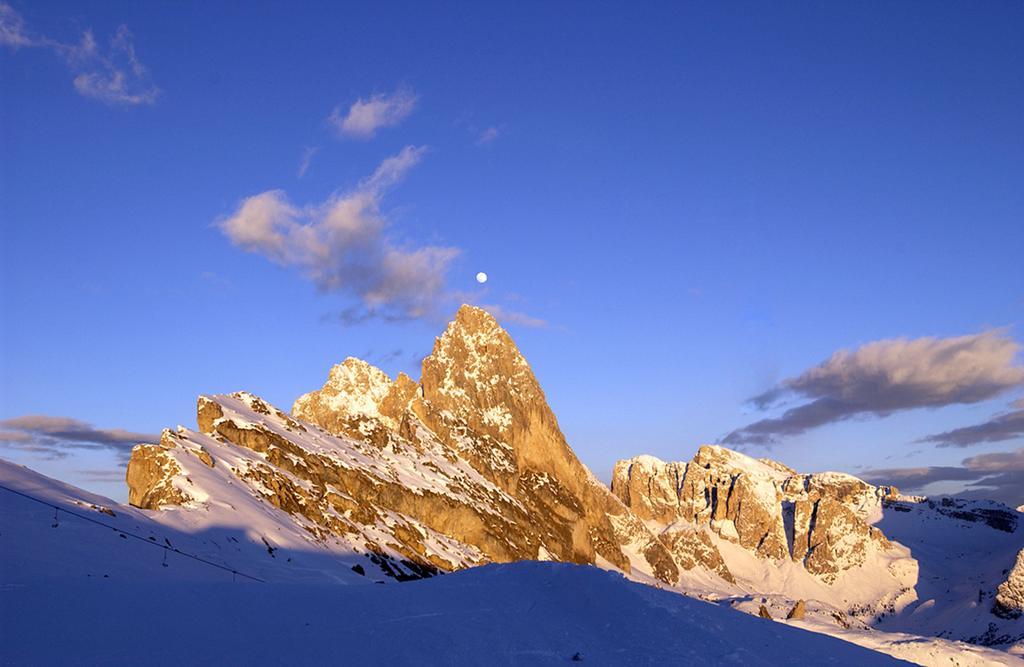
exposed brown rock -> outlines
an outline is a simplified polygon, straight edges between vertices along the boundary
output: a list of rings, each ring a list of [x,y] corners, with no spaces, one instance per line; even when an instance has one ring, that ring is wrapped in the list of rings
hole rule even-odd
[[[804,618],[806,609],[806,602],[802,599],[797,601],[794,606],[787,615],[787,620],[801,620]]]
[[[881,501],[897,492],[891,487],[875,487],[851,476],[835,473],[804,475],[772,460],[751,458],[721,447],[703,446],[688,463],[666,463],[647,456],[618,462],[613,473],[612,491],[640,517],[666,527],[682,523],[708,527],[723,539],[738,543],[760,557],[777,560],[792,558],[827,583],[833,583],[841,572],[864,563],[869,548],[887,549],[890,545],[883,534],[866,522],[879,510]],[[713,570],[716,558],[712,554],[701,564]]]
[[[681,525],[677,524],[662,532],[659,538],[669,549],[679,567],[684,570],[691,570],[695,568],[702,567],[715,573],[730,583],[735,583],[735,579],[724,561],[719,551],[705,531],[690,525]]]
[[[1015,565],[1011,570],[1006,581],[998,587],[993,612],[1004,618],[1017,618],[1024,614],[1024,548],[1017,555]]]
[[[160,445],[137,445],[132,451],[126,473],[126,481],[129,491],[128,499],[130,504],[143,509],[157,509],[169,505],[183,505],[192,498],[174,486],[173,480],[181,472],[181,468],[170,453],[170,448]]]
[[[680,517],[680,491],[686,471],[686,463],[665,463],[651,457],[639,457],[617,462],[613,471],[612,492],[639,517],[644,520],[653,520],[668,525]]]

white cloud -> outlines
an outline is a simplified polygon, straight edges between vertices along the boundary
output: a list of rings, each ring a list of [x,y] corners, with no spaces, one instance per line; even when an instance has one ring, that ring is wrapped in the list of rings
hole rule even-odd
[[[268,191],[245,199],[236,212],[218,224],[234,245],[247,251],[257,253],[281,265],[297,268],[323,291],[349,293],[358,297],[368,312],[383,313],[392,318],[413,318],[433,315],[444,294],[445,277],[449,264],[460,253],[457,248],[432,246],[412,247],[398,243],[388,234],[388,224],[380,210],[381,199],[425,154],[426,148],[408,146],[399,153],[383,161],[372,174],[351,191],[333,195],[323,203],[299,208],[292,204],[281,190]]]
[[[401,87],[391,94],[376,94],[367,99],[360,98],[350,106],[347,113],[343,116],[340,105],[334,109],[328,118],[328,122],[341,135],[362,139],[372,138],[379,129],[397,125],[412,113],[418,100],[417,96],[407,88]]]
[[[992,398],[1024,383],[1024,366],[1014,363],[1021,347],[1002,330],[991,330],[976,334],[947,338],[890,339],[869,343],[852,351],[840,350],[826,361],[752,399],[755,405],[764,408],[787,396],[800,396],[811,401],[788,410],[779,418],[763,419],[731,433],[722,440],[729,444],[770,444],[777,436],[797,435],[815,427],[861,415],[883,416],[906,409],[973,403]]]
[[[74,74],[73,85],[78,94],[112,105],[132,106],[154,104],[161,91],[150,80],[147,69],[139,60],[135,51],[133,36],[127,27],[122,25],[116,31],[105,50],[100,48],[92,32],[86,30],[77,44],[67,44],[42,36],[33,36],[29,33],[21,16],[8,4],[0,2],[0,44],[16,50],[21,47],[36,47],[49,49],[61,57]]]

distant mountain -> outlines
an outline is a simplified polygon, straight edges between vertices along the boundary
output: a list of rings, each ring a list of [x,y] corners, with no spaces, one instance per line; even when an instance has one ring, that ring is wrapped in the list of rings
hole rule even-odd
[[[716,590],[728,603],[755,614],[763,603],[772,615],[788,614],[800,599],[815,601],[803,611],[809,621],[846,629],[858,627],[947,638],[1024,654],[1024,556],[1017,555],[1024,542],[1017,511],[990,501],[902,496],[895,487],[871,485],[843,473],[801,474],[769,459],[755,459],[721,447],[703,446],[689,462],[664,462],[648,455],[618,462],[613,472],[612,491],[664,541],[700,539],[723,556],[719,570],[731,573],[736,584],[733,590]]]
[[[855,609],[858,616],[874,615],[899,606],[911,596],[918,566],[905,548],[890,542],[874,524],[882,517],[882,501],[899,493],[891,487],[875,487],[851,476],[837,473],[802,475],[772,460],[759,460],[721,447],[703,446],[689,463],[666,463],[648,456],[618,462],[613,472],[612,491],[666,541],[692,541],[697,538],[724,556],[719,571],[732,573],[742,589],[759,592],[788,593],[832,603],[843,610]]]
[[[135,446],[127,471],[130,508],[67,488],[62,499],[85,508],[105,507],[148,541],[171,544],[208,562],[267,581],[300,585],[421,579],[485,564],[532,560],[583,564],[624,573],[631,579],[843,639],[924,664],[944,664],[953,655],[962,664],[1013,663],[1013,656],[946,639],[1024,652],[1024,623],[1016,611],[1022,589],[1020,567],[1012,564],[1024,541],[1017,529],[1017,512],[990,503],[938,502],[900,496],[895,488],[874,486],[842,473],[801,474],[779,463],[712,446],[701,447],[691,461],[667,463],[646,455],[618,463],[610,489],[596,479],[570,449],[533,373],[507,332],[487,312],[464,305],[425,358],[419,382],[402,373],[396,379],[353,357],[331,368],[324,386],[297,399],[290,415],[247,392],[199,397],[196,429],[164,430],[158,443]],[[4,471],[11,484],[46,490],[48,483],[12,468]]]

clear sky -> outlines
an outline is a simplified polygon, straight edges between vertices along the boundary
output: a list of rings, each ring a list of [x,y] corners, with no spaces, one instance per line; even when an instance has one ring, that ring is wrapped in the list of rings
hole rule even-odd
[[[418,377],[418,363],[461,300],[490,306],[520,343],[580,459],[606,480],[614,460],[642,453],[687,460],[700,443],[725,441],[804,470],[892,470],[902,480],[912,468],[947,486],[980,471],[1024,474],[1021,330],[1024,308],[1024,7],[1020,2],[680,3],[329,3],[33,2],[2,0],[0,4],[0,355],[0,455],[112,496],[125,497],[117,455],[131,435],[193,422],[196,395],[246,389],[286,409],[299,394],[321,386],[331,365],[350,355]]]

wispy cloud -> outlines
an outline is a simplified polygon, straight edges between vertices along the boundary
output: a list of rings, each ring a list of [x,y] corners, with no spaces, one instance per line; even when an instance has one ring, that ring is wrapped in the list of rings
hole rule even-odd
[[[867,481],[878,484],[894,484],[907,493],[925,493],[929,485],[938,482],[963,482],[963,490],[955,495],[971,498],[996,500],[1015,508],[1024,503],[1024,447],[1013,451],[984,454],[964,459],[960,466],[936,466],[866,470],[861,476]]]
[[[858,416],[883,417],[898,411],[926,407],[934,408],[955,404],[969,404],[992,398],[1024,383],[1024,366],[1014,363],[1021,347],[1001,329],[970,335],[947,338],[890,339],[867,344],[852,351],[841,350],[822,363],[750,400],[757,408],[764,409],[789,396],[811,400],[787,410],[780,417],[759,420],[727,435],[722,441],[727,444],[769,444],[781,437],[797,435],[820,426]]]
[[[297,174],[298,178],[302,178],[307,172],[315,155],[319,151],[319,147],[308,147],[304,149]]]
[[[499,127],[491,126],[480,132],[475,142],[476,146],[485,146],[490,144],[500,137],[501,133]]]
[[[105,51],[99,48],[91,32],[86,31],[79,45],[66,51],[69,64],[78,72],[74,80],[74,87],[82,96],[90,97],[111,105],[125,105],[129,106],[154,104],[161,91],[150,82],[147,70],[137,58],[131,32],[123,25],[118,28]]]
[[[1024,447],[1014,451],[990,453],[977,455],[964,459],[963,465],[970,470],[985,472],[1024,472]]]
[[[321,323],[328,324],[337,323],[344,327],[356,326],[367,322],[376,321],[388,323],[405,323],[418,317],[388,308],[369,307],[361,304],[357,306],[347,307],[337,312],[333,312],[323,315],[320,319]]]
[[[137,57],[132,34],[126,26],[119,26],[105,48],[101,48],[91,30],[84,31],[78,43],[64,43],[29,31],[23,18],[8,4],[0,2],[0,44],[16,50],[20,48],[43,48],[51,50],[65,62],[74,75],[73,86],[79,94],[111,105],[130,106],[154,104],[161,92],[151,81],[147,69]]]
[[[492,304],[481,304],[479,307],[488,312],[498,321],[506,324],[510,323],[528,327],[543,328],[548,326],[548,322],[542,319],[531,316],[525,313],[509,309],[500,305]]]
[[[76,471],[81,478],[87,482],[102,483],[111,483],[124,482],[125,476],[124,463],[114,469],[84,469]]]
[[[368,139],[373,137],[379,129],[397,125],[412,113],[418,101],[417,97],[409,88],[401,87],[389,94],[376,94],[368,98],[361,98],[355,101],[343,115],[341,105],[334,109],[328,118],[328,122],[340,135],[360,139]]]
[[[127,460],[133,445],[144,442],[158,442],[159,435],[133,432],[118,428],[108,429],[95,428],[91,424],[69,417],[42,415],[27,415],[0,421],[0,447],[36,454],[50,459],[65,458],[74,450],[105,450],[115,452],[121,460]]]
[[[15,49],[36,45],[30,36],[23,18],[8,4],[0,2],[0,44]]]
[[[278,190],[265,192],[245,199],[236,212],[218,223],[231,242],[246,251],[257,253],[281,265],[298,269],[320,289],[327,292],[342,292],[357,296],[366,312],[397,318],[416,318],[432,315],[444,293],[445,277],[450,263],[460,253],[457,248],[436,246],[412,246],[395,241],[389,234],[389,224],[379,209],[384,194],[421,160],[426,151],[424,147],[407,146],[400,153],[383,161],[372,174],[351,191],[333,195],[321,204],[299,207],[290,203],[284,193]]]

